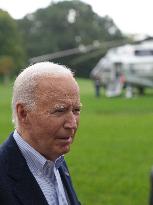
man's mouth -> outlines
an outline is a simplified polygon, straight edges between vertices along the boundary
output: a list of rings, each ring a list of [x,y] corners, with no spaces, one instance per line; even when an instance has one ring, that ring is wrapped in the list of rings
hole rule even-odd
[[[60,142],[67,144],[71,144],[72,142],[72,136],[68,136],[64,137],[61,137],[57,139],[61,141]]]

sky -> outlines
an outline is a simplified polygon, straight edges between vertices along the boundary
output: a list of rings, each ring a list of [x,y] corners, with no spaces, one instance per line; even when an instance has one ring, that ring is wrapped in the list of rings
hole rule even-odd
[[[108,15],[113,19],[115,23],[122,32],[126,34],[145,34],[152,35],[153,37],[153,0],[82,0],[82,1],[91,5],[93,9],[93,11],[102,16]],[[26,14],[31,13],[35,11],[39,8],[44,8],[48,6],[52,1],[55,2],[59,1],[57,0],[32,0],[28,1],[16,0],[0,0],[0,8],[5,10],[8,11],[11,16],[16,19],[19,19],[26,15]]]

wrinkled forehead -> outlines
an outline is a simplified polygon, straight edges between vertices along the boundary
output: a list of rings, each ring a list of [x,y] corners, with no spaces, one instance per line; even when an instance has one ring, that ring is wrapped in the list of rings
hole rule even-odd
[[[79,93],[79,89],[78,85],[76,81],[73,77],[68,75],[69,76],[51,77],[52,76],[42,77],[38,82],[37,93],[38,99],[48,100],[50,99],[53,101],[62,101],[66,99],[67,100],[79,100],[80,98]]]

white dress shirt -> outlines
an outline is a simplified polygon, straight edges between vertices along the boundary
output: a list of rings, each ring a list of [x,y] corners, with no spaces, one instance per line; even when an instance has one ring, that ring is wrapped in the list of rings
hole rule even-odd
[[[17,144],[25,159],[30,170],[35,178],[41,189],[49,205],[68,205],[68,203],[64,189],[64,188],[58,169],[62,162],[63,162],[64,158],[63,156],[59,157],[55,162],[48,160],[38,152],[25,141],[19,134],[15,129],[13,136]]]

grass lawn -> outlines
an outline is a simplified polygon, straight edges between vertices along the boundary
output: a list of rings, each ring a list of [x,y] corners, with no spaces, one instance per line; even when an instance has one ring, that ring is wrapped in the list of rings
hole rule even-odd
[[[9,84],[8,86],[0,84],[0,143],[5,139],[12,130],[13,126],[12,124],[11,113],[11,100],[12,84]]]
[[[92,82],[88,80],[78,79],[81,89],[81,99],[83,106],[81,116],[80,126],[70,153],[66,157],[69,167],[75,188],[83,205],[148,205],[149,189],[149,177],[153,162],[153,91],[148,91],[148,94],[142,97],[138,96],[131,99],[126,99],[123,97],[108,99],[102,95],[99,99],[95,98]],[[11,86],[6,87],[1,85],[0,88],[0,143],[5,139],[12,129],[10,104],[11,98]]]

